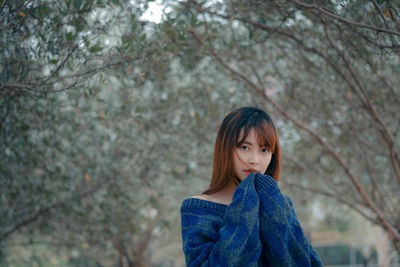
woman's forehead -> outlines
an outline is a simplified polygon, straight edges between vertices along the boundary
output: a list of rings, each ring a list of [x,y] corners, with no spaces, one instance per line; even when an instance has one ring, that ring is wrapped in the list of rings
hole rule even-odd
[[[248,135],[244,136],[245,132],[245,127],[243,127],[240,131],[238,138],[240,140],[244,139],[248,139],[250,135],[254,135],[254,128],[252,128],[248,129],[246,134]]]
[[[275,139],[271,135],[271,133],[267,134],[268,130],[267,131],[267,127],[252,127],[248,129],[244,127],[240,130],[238,138],[237,143],[242,143],[245,141],[249,142],[250,140],[249,139],[254,137],[255,138],[257,143],[261,146],[268,145],[273,145],[272,143],[275,141],[271,140],[268,139]],[[245,130],[246,131],[248,132],[246,134]],[[267,125],[262,125],[265,126]]]
[[[254,128],[249,129],[247,134],[248,135],[244,136],[245,132],[244,128],[242,128],[239,134],[238,141],[242,141],[241,142],[245,141],[249,142],[254,138],[259,144],[260,140],[258,139],[261,139],[263,141],[261,136],[259,137],[258,138],[257,133],[254,129]]]

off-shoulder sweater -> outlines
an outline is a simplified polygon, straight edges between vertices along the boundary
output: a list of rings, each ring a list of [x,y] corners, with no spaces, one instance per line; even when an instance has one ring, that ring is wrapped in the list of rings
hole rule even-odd
[[[239,266],[243,267],[252,266],[299,266],[303,267],[310,266],[323,266],[319,257],[306,238],[298,221],[290,198],[281,194],[278,185],[272,177],[258,173],[252,173],[239,184],[234,193],[232,203],[227,205],[196,198],[189,198],[184,200],[180,209],[183,249],[187,266],[193,267],[198,266]]]

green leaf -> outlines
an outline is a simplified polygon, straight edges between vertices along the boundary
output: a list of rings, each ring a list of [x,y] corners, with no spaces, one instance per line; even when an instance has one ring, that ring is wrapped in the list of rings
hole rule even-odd
[[[39,8],[38,13],[39,18],[42,18],[46,16],[50,13],[50,9],[46,6],[43,6]]]
[[[92,46],[89,50],[90,52],[95,53],[101,51],[103,48],[96,44],[97,45]]]
[[[132,42],[132,37],[128,35],[123,36],[121,38],[122,44],[131,44]]]
[[[72,3],[73,1],[73,5],[76,9],[80,10],[78,9],[81,9],[82,5],[82,2],[84,1],[80,0],[73,0]]]
[[[54,60],[50,60],[49,63],[52,64],[57,64],[59,60],[60,59],[52,59]]]
[[[94,0],[89,0],[85,1],[83,6],[82,8],[83,10],[87,10],[93,7]]]
[[[67,41],[72,41],[76,38],[76,34],[72,33],[73,32],[68,32],[67,34],[66,32],[66,37]]]

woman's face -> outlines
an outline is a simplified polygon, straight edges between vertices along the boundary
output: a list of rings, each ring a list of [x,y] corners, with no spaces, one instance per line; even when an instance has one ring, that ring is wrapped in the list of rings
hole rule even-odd
[[[238,147],[234,149],[233,156],[234,171],[237,176],[240,180],[244,179],[252,172],[256,173],[257,172],[264,174],[270,162],[272,157],[272,153],[265,147],[259,145],[256,138],[255,133],[252,128],[248,135],[242,144]],[[243,134],[243,130],[239,136],[239,140],[241,140]]]

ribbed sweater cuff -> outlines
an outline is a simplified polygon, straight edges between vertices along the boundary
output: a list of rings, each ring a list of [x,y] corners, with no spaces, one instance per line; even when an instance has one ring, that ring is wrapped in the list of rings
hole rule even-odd
[[[241,181],[238,187],[240,187],[245,188],[250,186],[250,188],[253,183],[254,183],[255,175],[254,173],[251,173],[248,177]]]
[[[257,173],[255,178],[255,182],[256,188],[259,192],[265,192],[269,194],[270,195],[275,195],[280,194],[280,189],[279,191],[278,183],[271,177],[267,175],[264,175]]]

